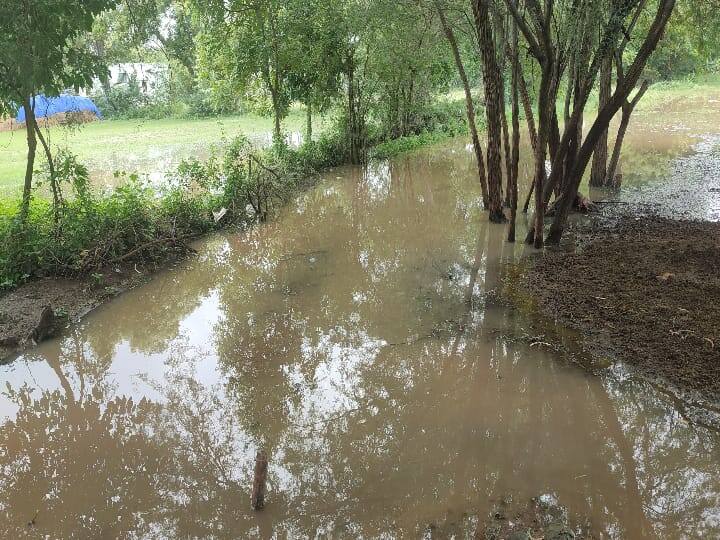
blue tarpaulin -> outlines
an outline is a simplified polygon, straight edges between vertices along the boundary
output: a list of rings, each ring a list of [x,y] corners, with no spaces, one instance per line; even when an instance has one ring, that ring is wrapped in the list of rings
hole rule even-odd
[[[93,113],[99,118],[102,118],[100,111],[91,99],[83,97],[64,94],[57,97],[47,97],[43,95],[39,95],[35,97],[33,109],[37,118],[50,117],[59,113],[68,113],[86,111]],[[24,107],[20,107],[17,117],[17,122],[25,122],[25,112]]]

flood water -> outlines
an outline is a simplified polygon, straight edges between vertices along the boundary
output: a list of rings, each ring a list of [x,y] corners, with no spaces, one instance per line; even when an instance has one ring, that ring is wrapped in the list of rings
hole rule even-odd
[[[540,496],[556,501],[600,538],[720,538],[720,434],[690,422],[672,399],[618,367],[590,376],[544,342],[566,334],[505,301],[518,267],[533,252],[504,242],[505,228],[485,222],[471,154],[460,140],[388,162],[331,171],[316,188],[302,194],[271,222],[245,233],[217,235],[197,245],[198,256],[158,275],[149,285],[127,293],[92,313],[63,338],[48,342],[0,370],[0,537],[7,538],[318,538],[472,537],[499,500],[525,501]],[[699,140],[681,130],[653,130],[640,122],[631,137],[624,172],[631,186],[655,182],[642,172],[650,160],[658,177],[672,173],[671,158],[688,155]],[[264,447],[270,459],[267,507],[258,514],[249,509],[254,453]]]

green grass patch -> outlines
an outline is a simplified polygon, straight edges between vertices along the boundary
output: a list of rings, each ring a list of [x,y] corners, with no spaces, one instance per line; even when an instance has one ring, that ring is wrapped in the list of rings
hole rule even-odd
[[[664,81],[653,84],[638,105],[638,111],[655,111],[669,104],[684,102],[689,106],[700,109],[703,107],[697,102],[703,102],[707,103],[708,99],[720,99],[720,75],[704,75],[706,76],[691,77],[676,81]]]
[[[403,153],[410,152],[455,136],[464,135],[468,133],[465,99],[451,99],[447,97],[440,100],[418,117],[418,123],[421,128],[418,132],[403,137],[395,138],[381,135],[375,138],[369,156],[373,159],[386,159]],[[484,130],[484,124],[479,124],[477,129]],[[482,122],[482,118],[477,119]]]
[[[18,222],[18,195],[0,198],[0,288],[11,288],[28,279],[41,276],[66,276],[85,275],[121,262],[135,260],[162,260],[170,250],[181,249],[187,239],[227,226],[246,226],[265,219],[293,193],[313,182],[321,171],[347,162],[349,151],[342,122],[339,118],[335,126],[322,132],[318,140],[295,149],[282,145],[260,148],[244,135],[229,139],[223,128],[214,135],[198,132],[203,126],[209,131],[213,122],[180,120],[147,121],[148,129],[142,129],[143,137],[155,128],[158,136],[176,130],[170,137],[176,143],[201,136],[206,140],[215,136],[225,143],[211,147],[208,156],[185,158],[159,181],[148,183],[135,173],[117,172],[114,179],[116,186],[111,189],[100,189],[91,180],[91,173],[81,158],[65,150],[55,155],[56,182],[65,195],[60,205],[54,206],[48,199],[46,186],[36,192],[25,224]],[[374,141],[380,143],[370,156],[384,158],[427,145],[466,131],[464,110],[460,104],[444,102],[419,114],[418,133],[395,140],[388,140],[381,126],[373,126]],[[91,130],[118,129],[132,121],[119,121],[92,125],[80,132],[85,138]],[[36,187],[47,180],[44,175],[37,174]],[[249,125],[245,117],[237,124]],[[126,148],[129,142],[121,137]]]

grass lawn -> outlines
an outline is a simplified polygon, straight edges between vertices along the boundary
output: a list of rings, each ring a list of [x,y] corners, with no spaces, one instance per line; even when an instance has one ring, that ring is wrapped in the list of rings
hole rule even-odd
[[[86,124],[78,128],[54,126],[48,129],[52,145],[64,147],[77,154],[82,162],[88,166],[94,179],[99,183],[110,182],[116,170],[153,175],[160,175],[184,158],[193,157],[206,157],[213,145],[221,144],[223,140],[243,133],[256,143],[265,144],[270,141],[273,127],[272,119],[251,114],[208,119],[108,120]],[[27,149],[24,129],[12,132],[0,132],[0,195],[11,195],[20,191],[24,177]],[[305,120],[304,110],[294,108],[288,118],[284,121],[283,128],[287,133],[304,132]],[[39,145],[36,168],[41,168],[46,161]]]

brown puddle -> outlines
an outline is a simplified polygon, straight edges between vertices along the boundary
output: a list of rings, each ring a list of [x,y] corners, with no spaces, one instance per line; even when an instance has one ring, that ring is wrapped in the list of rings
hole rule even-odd
[[[361,169],[341,168],[285,209],[277,219],[246,234],[218,235],[199,245],[199,256],[94,312],[65,338],[47,343],[0,370],[0,537],[162,538],[191,537],[433,537],[434,526],[451,524],[459,537],[471,536],[497,500],[510,493],[520,501],[543,495],[563,505],[600,537],[637,538],[650,529],[661,538],[720,536],[720,434],[686,422],[665,395],[615,369],[597,378],[563,362],[555,352],[523,342],[531,321],[501,301],[502,278],[524,254],[525,246],[504,243],[505,228],[485,223],[470,155],[460,140],[409,156]],[[672,157],[689,152],[689,136],[641,131],[629,144],[640,155],[653,155],[653,143]],[[267,506],[260,514],[250,510],[250,488],[255,451],[262,446],[271,458]]]

